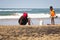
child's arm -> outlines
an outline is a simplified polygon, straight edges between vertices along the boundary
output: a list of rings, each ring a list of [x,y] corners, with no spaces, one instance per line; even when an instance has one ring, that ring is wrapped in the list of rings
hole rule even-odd
[[[30,25],[30,18],[28,18],[28,25]]]

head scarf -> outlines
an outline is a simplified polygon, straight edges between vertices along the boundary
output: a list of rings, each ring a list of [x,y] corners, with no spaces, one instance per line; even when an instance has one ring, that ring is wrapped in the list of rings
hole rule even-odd
[[[27,18],[28,16],[27,12],[24,12],[23,15],[24,18]]]

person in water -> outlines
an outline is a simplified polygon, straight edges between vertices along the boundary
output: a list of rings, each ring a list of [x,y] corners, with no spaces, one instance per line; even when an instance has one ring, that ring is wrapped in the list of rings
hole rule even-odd
[[[20,25],[26,25],[28,23],[29,26],[30,24],[30,18],[29,20],[27,12],[24,12],[22,16],[20,17],[18,22],[19,22]]]
[[[50,6],[50,11],[51,23],[52,24],[54,25],[55,24],[54,20],[55,14],[55,12],[52,6]]]

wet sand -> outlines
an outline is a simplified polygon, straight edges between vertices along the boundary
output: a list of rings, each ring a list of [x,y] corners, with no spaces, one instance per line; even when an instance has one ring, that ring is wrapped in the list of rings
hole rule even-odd
[[[60,25],[49,25],[37,26],[31,26],[27,25],[25,26],[19,25],[21,26],[17,25],[0,25],[0,40],[60,40]]]
[[[30,20],[30,24],[33,25],[44,25],[51,24],[51,19],[49,18],[31,18]],[[19,25],[18,20],[20,19],[18,18],[13,18],[15,19],[11,18],[10,19],[8,18],[6,19],[0,19],[0,25]],[[55,24],[60,24],[60,16],[59,18],[55,18]]]

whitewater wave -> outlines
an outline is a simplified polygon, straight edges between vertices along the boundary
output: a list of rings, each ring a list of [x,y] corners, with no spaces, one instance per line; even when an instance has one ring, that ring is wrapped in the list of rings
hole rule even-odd
[[[28,14],[28,18],[50,18],[50,15],[48,14]],[[0,19],[10,19],[11,18],[13,19],[16,18],[14,19],[19,18],[24,14],[20,13],[22,14],[15,13],[17,14],[6,16],[0,16]],[[60,14],[56,14],[56,16],[60,17]]]
[[[1,11],[32,11],[30,10],[0,10]]]

